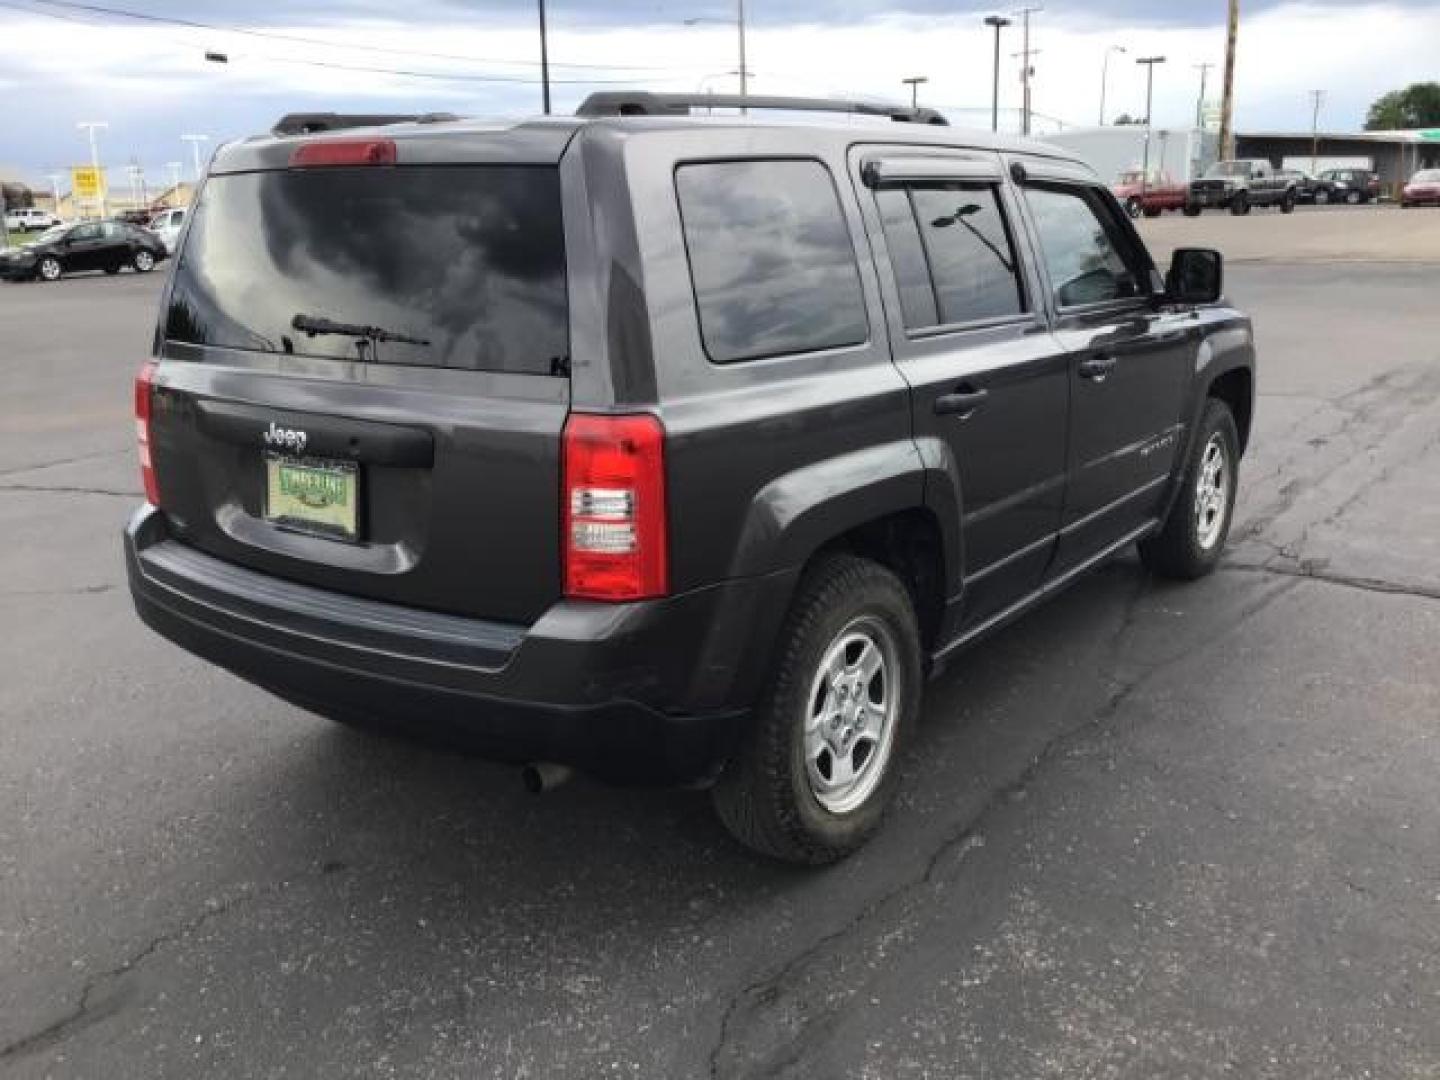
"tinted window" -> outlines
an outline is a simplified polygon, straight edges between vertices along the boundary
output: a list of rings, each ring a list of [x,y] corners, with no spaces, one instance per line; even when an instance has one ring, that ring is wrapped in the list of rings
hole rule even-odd
[[[1140,267],[1127,264],[1112,223],[1108,224],[1095,194],[1087,189],[1057,189],[1033,187],[1026,190],[1026,198],[1036,225],[1045,262],[1058,306],[1069,307],[1127,299],[1142,295]]]
[[[171,341],[352,360],[360,357],[384,363],[542,374],[563,370],[568,349],[564,257],[558,172],[552,167],[458,167],[330,168],[219,176],[207,182],[176,272],[166,331]],[[374,341],[356,333],[308,333],[293,326],[297,317],[388,330],[414,342]]]
[[[913,329],[937,325],[940,321],[935,293],[919,229],[908,191],[903,188],[882,188],[876,195],[892,269],[900,299],[903,319],[906,326]]]
[[[87,224],[75,227],[70,233],[68,238],[73,241],[82,241],[98,239],[102,234],[101,226],[97,224]]]
[[[941,323],[962,323],[1013,316],[1022,312],[1023,308],[1013,249],[995,191],[989,187],[949,185],[916,188],[910,193],[929,260]]]
[[[853,246],[832,179],[821,163],[810,161],[759,161],[687,165],[677,169],[676,182],[703,339],[712,361],[725,362],[859,344],[867,338],[867,324]]]

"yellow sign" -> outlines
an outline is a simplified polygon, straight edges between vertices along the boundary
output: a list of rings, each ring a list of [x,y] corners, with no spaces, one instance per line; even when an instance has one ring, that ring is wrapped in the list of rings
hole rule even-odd
[[[105,188],[105,178],[103,169],[89,166],[72,167],[71,174],[73,196],[78,199],[98,199],[103,197]]]

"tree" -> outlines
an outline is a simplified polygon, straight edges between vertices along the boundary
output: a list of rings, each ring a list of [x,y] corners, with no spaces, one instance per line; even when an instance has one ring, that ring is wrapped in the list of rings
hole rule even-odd
[[[1440,127],[1440,82],[1413,83],[1404,89],[1387,93],[1372,104],[1367,115],[1365,130],[1393,130]]]
[[[1136,117],[1132,117],[1127,113],[1123,113],[1112,122],[1116,126],[1143,126],[1146,122],[1144,118]]]

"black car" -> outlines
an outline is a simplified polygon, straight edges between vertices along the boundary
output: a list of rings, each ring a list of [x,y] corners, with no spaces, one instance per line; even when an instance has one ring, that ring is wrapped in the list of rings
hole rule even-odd
[[[1381,185],[1378,175],[1371,170],[1355,168],[1338,168],[1322,171],[1317,178],[1315,198],[1316,203],[1343,203],[1353,205],[1368,203],[1378,199],[1381,193]]]
[[[113,275],[128,266],[141,273],[149,272],[168,256],[163,241],[145,229],[115,221],[103,221],[57,226],[19,247],[0,251],[0,278],[13,281],[34,279],[53,281],[68,273],[101,270]]]
[[[1250,319],[1222,300],[1219,254],[1182,249],[1162,279],[1126,214],[1093,170],[1052,146],[948,128],[929,110],[766,97],[613,94],[591,97],[576,116],[498,126],[444,118],[344,130],[340,116],[287,118],[272,135],[229,144],[214,157],[163,298],[154,351],[134,387],[145,500],[123,538],[130,586],[140,617],[163,636],[298,705],[342,722],[439,735],[517,764],[542,788],[576,767],[611,780],[709,784],[720,818],[749,846],[810,864],[842,857],[874,831],[898,785],[926,679],[975,642],[1133,544],[1154,573],[1192,579],[1214,570],[1224,548],[1253,411],[1255,354]],[[894,123],[765,122],[770,109],[881,113]],[[708,106],[748,107],[749,116],[690,118]]]
[[[1277,171],[1277,175],[1293,185],[1296,193],[1296,201],[1300,203],[1315,203],[1320,184],[1317,178],[1301,170],[1283,168]]]

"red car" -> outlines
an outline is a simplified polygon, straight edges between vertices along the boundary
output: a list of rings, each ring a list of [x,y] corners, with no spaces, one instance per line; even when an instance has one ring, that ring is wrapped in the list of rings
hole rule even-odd
[[[1440,206],[1440,169],[1429,169],[1417,172],[1403,189],[1401,203],[1403,208],[1426,205]]]
[[[1140,169],[1121,173],[1116,184],[1110,188],[1131,217],[1157,217],[1167,210],[1179,210],[1184,208],[1188,190],[1187,185],[1175,182],[1167,173],[1151,172],[1148,182]]]

